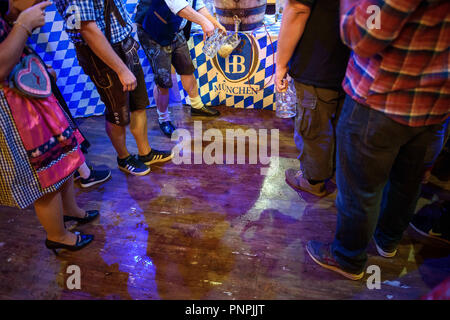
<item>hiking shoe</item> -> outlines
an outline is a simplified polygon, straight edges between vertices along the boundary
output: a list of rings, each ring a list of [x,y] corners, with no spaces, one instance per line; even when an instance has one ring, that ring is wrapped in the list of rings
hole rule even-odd
[[[173,154],[169,151],[159,151],[155,149],[151,149],[151,150],[148,155],[143,156],[139,156],[139,160],[147,165],[149,165],[155,163],[168,161],[172,159],[173,158]]]
[[[120,170],[130,174],[138,176],[142,176],[147,174],[152,170],[147,166],[134,155],[131,155],[124,159],[121,159],[117,158],[118,166]]]
[[[381,256],[387,258],[391,258],[395,256],[397,252],[397,247],[386,248],[382,248],[381,245],[378,244],[374,236],[373,238],[378,254]]]
[[[86,179],[81,178],[83,177],[79,177],[80,182],[80,186],[83,188],[87,188],[104,182],[108,180],[111,176],[111,171],[109,170],[94,170],[90,167],[90,176]]]
[[[450,201],[440,201],[425,206],[414,215],[410,225],[413,229],[423,236],[431,238],[442,241],[450,245]]]
[[[334,258],[331,253],[331,245],[322,243],[317,241],[309,241],[306,246],[306,250],[313,261],[322,267],[333,271],[338,273],[349,279],[353,280],[357,280],[361,279],[364,275],[364,270],[360,273],[356,273],[347,271],[342,268]]]
[[[297,191],[298,190],[304,191],[312,194],[319,197],[325,196],[327,193],[325,187],[325,182],[318,183],[314,185],[310,184],[308,180],[303,177],[303,173],[294,169],[287,169],[285,172],[285,176],[287,184]]]

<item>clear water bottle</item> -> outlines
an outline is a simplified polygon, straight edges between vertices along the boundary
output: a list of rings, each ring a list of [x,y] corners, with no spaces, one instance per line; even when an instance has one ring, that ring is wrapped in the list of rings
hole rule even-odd
[[[276,92],[276,116],[282,118],[291,118],[296,116],[297,108],[297,101],[296,92],[293,79],[288,79],[290,80],[285,79],[284,81],[288,81],[288,86],[286,90],[282,92]]]

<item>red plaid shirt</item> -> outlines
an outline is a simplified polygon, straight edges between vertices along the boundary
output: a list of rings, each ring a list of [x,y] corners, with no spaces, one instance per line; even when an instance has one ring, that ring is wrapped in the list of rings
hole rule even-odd
[[[364,0],[357,3],[355,7],[345,14],[341,22],[341,36],[345,44],[353,50],[347,69],[343,85],[344,89],[353,99],[374,109],[382,112],[395,121],[413,127],[440,123],[450,116],[450,82],[449,78],[450,58],[450,0]],[[380,9],[380,29],[370,28],[370,22],[377,22],[368,18],[373,14],[367,13],[369,5],[377,5]]]

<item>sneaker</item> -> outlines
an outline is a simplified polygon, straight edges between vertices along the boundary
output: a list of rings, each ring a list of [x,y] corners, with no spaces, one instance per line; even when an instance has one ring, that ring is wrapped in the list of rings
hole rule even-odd
[[[364,270],[360,273],[356,273],[347,271],[342,268],[337,262],[332,255],[331,252],[330,244],[324,244],[320,242],[316,241],[309,241],[306,246],[306,250],[313,261],[322,267],[333,271],[338,273],[349,279],[353,280],[357,280],[361,279],[364,275]]]
[[[83,177],[79,177],[80,179],[80,186],[83,188],[87,188],[104,182],[110,178],[111,176],[111,171],[109,170],[94,170],[91,167],[90,176],[86,179],[81,178]]]
[[[80,179],[81,177],[81,176],[78,170],[76,170],[74,174],[74,181],[76,181]],[[92,172],[93,168],[91,165],[88,165],[88,167]]]
[[[445,242],[445,243],[450,244],[450,230],[448,230],[450,223],[450,201],[439,202],[435,202],[424,207],[418,212],[414,215],[410,225],[415,231],[424,236]]]
[[[147,165],[149,165],[155,163],[168,161],[172,159],[173,157],[173,153],[169,151],[159,151],[155,149],[151,149],[151,151],[145,156],[139,156],[139,160]]]
[[[303,177],[303,173],[299,170],[299,172],[293,169],[289,169],[285,171],[285,176],[287,184],[297,191],[298,190],[305,191],[319,197],[325,196],[327,193],[325,187],[325,183],[323,182],[313,185],[309,183],[307,179]]]
[[[378,254],[381,256],[387,258],[391,258],[395,256],[397,252],[397,248],[396,247],[388,248],[382,248],[377,242],[374,236],[373,238]]]
[[[117,158],[118,166],[120,170],[130,174],[138,176],[142,176],[147,174],[152,170],[147,166],[134,155],[131,155],[124,159],[121,159]]]

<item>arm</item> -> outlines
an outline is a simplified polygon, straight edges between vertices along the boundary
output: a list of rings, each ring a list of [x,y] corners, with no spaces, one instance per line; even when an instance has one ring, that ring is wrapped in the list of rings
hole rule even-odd
[[[366,0],[362,1],[346,0],[341,0],[341,26],[340,28],[342,41],[353,50],[358,55],[362,57],[370,57],[383,51],[390,43],[396,39],[411,15],[416,9],[422,1],[420,0]],[[378,18],[380,22],[380,28],[369,28],[368,24],[374,17],[375,13],[368,7],[375,4],[380,10]]]
[[[224,26],[222,25],[211,15],[206,7],[206,6],[198,10],[198,12],[206,18],[213,24],[215,28],[217,28],[221,30],[225,33],[227,32]]]
[[[202,28],[203,32],[205,36],[209,36],[213,34],[214,30],[214,24],[210,22],[207,18],[192,8],[186,0],[165,0],[165,1],[169,8],[173,13],[194,23],[199,24]]]
[[[111,45],[97,25],[95,21],[82,21],[81,24],[80,34],[94,53],[107,65],[116,72],[123,86],[123,91],[132,91],[137,87],[137,82],[135,77],[125,64],[115,52],[111,46]]]
[[[288,72],[288,64],[298,43],[300,40],[305,28],[305,26],[310,14],[310,7],[302,3],[295,0],[288,0],[283,13],[277,48],[276,60],[275,83],[276,89],[280,92],[285,90],[287,85],[283,80]],[[294,28],[291,26],[298,26]]]
[[[4,41],[0,43],[0,80],[6,79],[14,67],[19,61],[29,35],[28,32],[31,32],[32,30],[45,24],[45,16],[43,13],[46,7],[52,3],[47,1],[38,4],[27,9],[20,14],[17,19],[18,24],[15,24],[8,36]]]
[[[180,17],[184,18],[190,21],[198,24],[201,26],[205,36],[209,36],[213,34],[214,30],[214,24],[210,22],[208,18],[198,12],[188,5],[181,10],[177,13]]]
[[[0,45],[0,80],[5,80],[8,76],[14,67],[19,61],[21,55],[24,49],[28,36],[27,31],[18,25],[15,25],[7,37]]]

